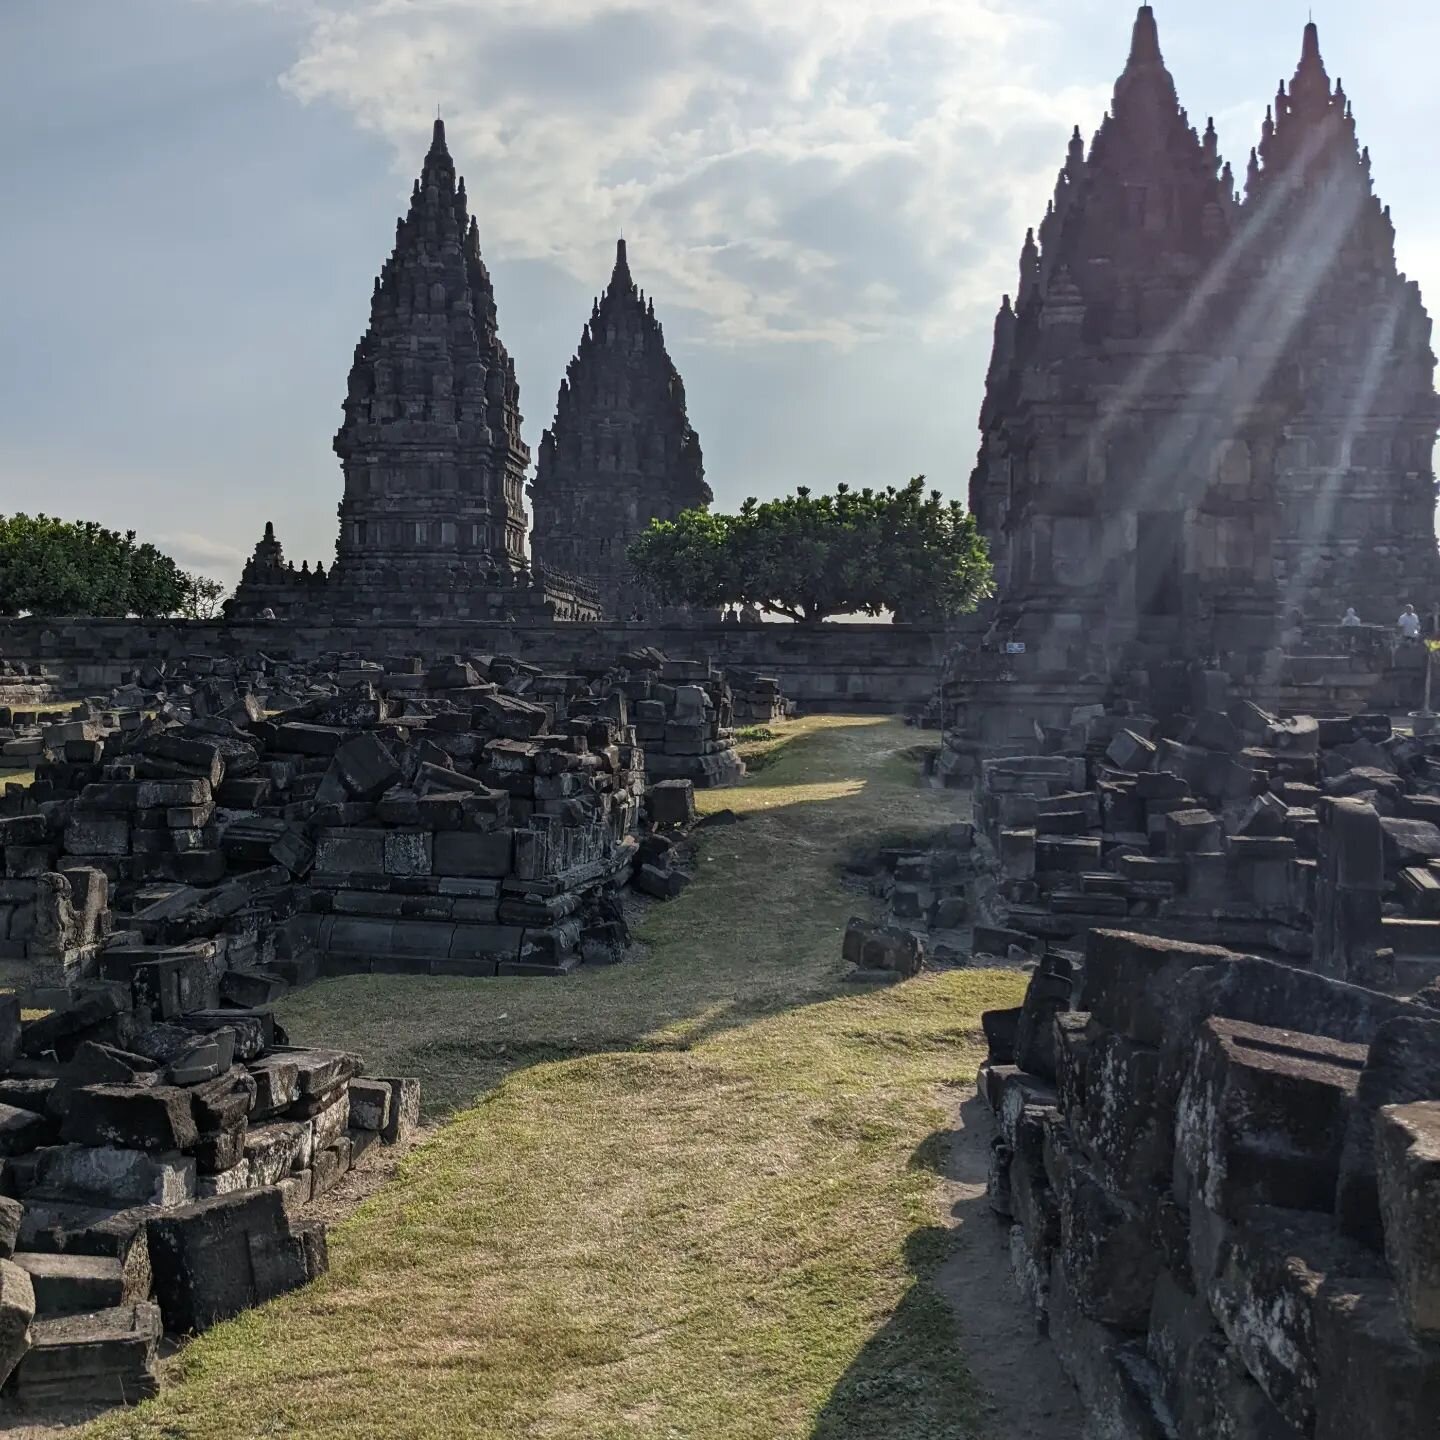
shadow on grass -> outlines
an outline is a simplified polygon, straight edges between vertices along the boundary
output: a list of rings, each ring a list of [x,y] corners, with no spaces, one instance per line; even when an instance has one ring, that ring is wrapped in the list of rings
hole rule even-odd
[[[815,1422],[810,1440],[974,1440],[978,1396],[961,1349],[951,1306],[937,1285],[937,1275],[955,1250],[956,1232],[942,1226],[924,1226],[912,1232],[905,1243],[905,1260],[913,1279],[902,1300],[858,1354],[835,1386]],[[913,1152],[909,1165],[940,1177],[950,1173],[951,1131],[932,1132]]]

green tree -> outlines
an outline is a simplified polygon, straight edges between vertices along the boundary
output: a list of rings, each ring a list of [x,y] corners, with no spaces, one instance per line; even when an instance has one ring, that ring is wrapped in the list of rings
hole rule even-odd
[[[749,498],[735,516],[691,509],[672,521],[654,521],[626,552],[636,579],[660,604],[704,608],[752,604],[809,624],[835,614],[892,612],[905,619],[946,618],[971,610],[991,590],[991,566],[975,520],[958,502],[946,501],[918,477],[905,486],[855,491],[841,484],[834,495],[816,496],[803,486],[790,496],[762,503]]]
[[[209,620],[219,618],[223,612],[223,603],[227,590],[223,583],[202,575],[186,573],[183,578],[186,586],[186,594],[179,608],[180,614],[185,618],[195,620]]]
[[[149,544],[137,543],[134,532],[118,533],[91,522],[67,522],[45,514],[0,516],[0,615],[14,615],[26,611],[40,615],[153,616],[175,613],[184,604],[189,582],[174,560]]]

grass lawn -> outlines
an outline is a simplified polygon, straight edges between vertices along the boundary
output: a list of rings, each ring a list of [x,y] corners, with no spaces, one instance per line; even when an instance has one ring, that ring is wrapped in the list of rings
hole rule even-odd
[[[495,1440],[800,1440],[966,1440],[974,1434],[975,1396],[931,1276],[946,1252],[933,1165],[947,1088],[969,1085],[980,1056],[979,1011],[1019,1001],[1020,976],[958,971],[875,992],[843,985],[839,948],[845,919],[864,904],[839,884],[839,861],[878,835],[920,834],[957,818],[957,798],[918,789],[906,751],[916,735],[897,722],[824,716],[775,727],[758,774],[743,788],[704,795],[702,809],[733,809],[743,821],[706,830],[698,880],[680,900],[648,912],[639,960],[557,981],[355,977],[321,983],[289,999],[282,1016],[296,1038],[359,1048],[373,1073],[419,1073],[446,1125],[404,1161],[397,1177],[331,1233],[332,1273],[317,1284],[218,1328],[183,1351],[159,1400],[91,1426],[85,1435],[170,1440],[180,1437],[491,1437]]]

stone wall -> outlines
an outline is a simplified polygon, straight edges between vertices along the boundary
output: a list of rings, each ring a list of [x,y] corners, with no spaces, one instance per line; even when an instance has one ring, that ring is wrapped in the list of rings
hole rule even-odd
[[[1046,956],[1020,1009],[983,1017],[991,1052],[979,1085],[997,1120],[990,1184],[991,1207],[1010,1224],[1012,1270],[1091,1415],[1086,1440],[1345,1440],[1405,1440],[1432,1432],[1440,1406],[1440,1292],[1435,1219],[1440,1187],[1435,1140],[1440,1117],[1440,1017],[1435,1010],[1298,968],[1179,941],[1096,929],[1081,956]]]
[[[306,661],[341,648],[374,655],[512,654],[548,669],[606,664],[622,654],[650,646],[669,656],[741,667],[776,677],[801,712],[896,713],[931,696],[949,641],[940,628],[884,624],[830,624],[810,629],[784,623],[750,627],[733,625],[408,623],[363,622],[344,625],[262,622],[100,620],[79,618],[0,621],[0,656],[42,666],[68,689],[93,690],[118,686],[143,664],[198,655],[270,656]]]

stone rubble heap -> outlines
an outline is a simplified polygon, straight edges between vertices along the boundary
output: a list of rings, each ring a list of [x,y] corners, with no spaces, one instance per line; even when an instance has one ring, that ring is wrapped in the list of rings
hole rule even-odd
[[[733,699],[730,684],[708,661],[671,659],[650,648],[625,654],[609,676],[628,700],[634,717],[637,741],[644,749],[647,772],[659,779],[689,779],[700,789],[737,783],[745,774],[744,764],[735,750]]]
[[[992,1209],[1009,1224],[1012,1268],[1092,1418],[1086,1433],[1118,1440],[1409,1440],[1434,1433],[1440,1410],[1440,1008],[1440,987],[1411,1002],[1285,964],[1167,938],[1095,929],[1080,956],[1051,954],[1034,973],[1022,1008],[984,1016],[990,1052],[978,1084],[998,1123],[989,1190]]]
[[[618,893],[633,880],[649,896],[674,896],[686,881],[672,837],[649,832],[675,823],[651,820],[641,730],[654,730],[663,770],[666,744],[693,750],[684,763],[714,778],[744,772],[719,721],[729,700],[722,682],[666,684],[660,656],[648,670],[549,675],[512,657],[453,657],[428,667],[411,656],[376,663],[338,654],[314,671],[262,658],[252,664],[210,660],[163,671],[156,667],[46,740],[46,754],[28,791],[9,797],[0,828],[12,877],[31,882],[10,904],[32,905],[34,876],[83,875],[115,909],[115,936],[52,920],[34,942],[33,984],[63,990],[99,973],[128,981],[133,969],[186,994],[193,976],[218,966],[223,994],[241,1004],[265,1003],[319,973],[380,970],[473,975],[566,973],[584,960],[608,964],[624,957],[628,939]],[[662,723],[631,723],[653,706]],[[24,943],[35,921],[26,909]],[[693,800],[679,805],[693,823]]]
[[[154,964],[136,964],[127,982],[86,981],[63,1007],[22,1023],[17,997],[0,993],[0,1381],[7,1401],[26,1410],[133,1402],[156,1392],[158,1347],[164,1333],[187,1336],[306,1282],[327,1268],[324,1225],[302,1219],[304,1207],[330,1190],[374,1145],[407,1139],[419,1119],[419,1086],[413,1079],[363,1078],[358,1056],[289,1045],[269,1009],[220,1006],[218,969],[212,958],[204,977],[192,973],[191,1007],[157,980]]]
[[[732,666],[725,669],[725,679],[731,689],[732,719],[736,726],[768,725],[790,717],[794,712],[794,705],[785,698],[780,681],[775,677]]]
[[[15,677],[0,673],[0,780],[9,772],[32,770],[52,754],[63,759],[67,738],[84,739],[81,731],[70,729],[79,717],[88,717],[88,707],[82,704],[78,710],[44,708],[48,695],[37,703],[36,696],[48,690],[48,682],[29,683],[29,677],[16,687],[6,683]],[[76,751],[79,759],[84,760],[84,751]]]
[[[1171,938],[1223,943],[1278,958],[1305,960],[1315,949],[1317,965],[1329,974],[1387,988],[1417,989],[1440,973],[1440,743],[1395,732],[1383,714],[1342,718],[1276,717],[1245,702],[1160,722],[1133,710],[1079,710],[1061,753],[985,760],[980,765],[974,814],[992,861],[987,883],[979,887],[976,911],[1000,936],[977,935],[976,950],[1005,955],[1012,944],[1038,956],[1047,946],[1074,947],[1093,927],[1117,924]],[[1338,890],[1346,897],[1334,915],[1325,908]],[[1324,938],[1325,925],[1339,926],[1339,938]]]

